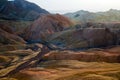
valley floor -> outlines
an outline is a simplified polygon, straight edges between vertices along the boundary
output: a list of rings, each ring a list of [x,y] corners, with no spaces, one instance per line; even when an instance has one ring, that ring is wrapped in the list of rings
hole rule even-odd
[[[33,67],[27,67],[21,70],[16,72],[15,74],[9,74],[9,75],[5,77],[1,77],[0,80],[120,80],[120,62],[119,64],[120,56],[120,48],[119,46],[115,46],[117,47],[114,47],[106,49],[88,49],[90,50],[76,52],[72,51],[52,51],[45,55],[42,60],[37,66]],[[6,74],[11,72],[15,69],[21,69],[19,68],[22,64],[25,67],[24,63],[25,63],[32,58],[34,58],[39,53],[29,50],[18,50],[14,51],[8,51],[3,53],[7,55],[7,57],[5,57],[1,52],[0,57],[1,61],[0,68],[1,66],[0,72],[0,76],[2,75],[6,75]],[[79,59],[80,57],[75,58],[77,53],[77,56],[82,56],[81,58],[85,58],[86,55],[86,59]],[[109,57],[111,61],[109,62],[101,58],[105,58],[109,59]],[[96,53],[97,55],[98,53],[97,58],[94,58],[94,57],[90,55],[94,55],[96,57]],[[29,64],[34,64],[35,60],[34,60]],[[11,59],[10,61],[11,58],[15,59],[10,63]],[[8,64],[3,64],[3,62],[6,63]],[[13,54],[12,55],[12,56],[9,55]],[[112,61],[113,59],[113,62],[111,62]],[[94,52],[95,54],[93,54]],[[17,60],[17,64],[16,62]],[[83,54],[84,52],[84,55]],[[70,56],[72,57],[69,57]],[[90,59],[87,59],[88,58]],[[93,60],[90,60],[91,59]],[[91,61],[88,61],[89,60]]]
[[[75,60],[52,60],[54,61],[49,61],[44,63],[45,67],[30,68],[28,69],[23,70],[13,76],[15,78],[19,80],[120,80],[120,64],[118,63],[113,63],[97,62],[82,62]]]

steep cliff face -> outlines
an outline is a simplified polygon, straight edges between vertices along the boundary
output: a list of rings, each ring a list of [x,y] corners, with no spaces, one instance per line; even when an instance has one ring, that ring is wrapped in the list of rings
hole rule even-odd
[[[1,4],[0,9],[0,18],[4,19],[15,20],[33,20],[37,19],[40,15],[41,14],[49,14],[49,12],[41,8],[35,4],[33,3],[31,3],[25,0],[20,0],[8,1],[2,0],[2,4],[1,2],[0,6]]]
[[[61,15],[57,14],[55,15],[43,15],[38,19],[34,22],[33,23],[30,27],[26,28],[26,29],[22,35],[26,41],[27,40],[29,42],[40,42],[44,41],[47,37],[47,36],[56,32],[58,32],[62,31],[66,28],[70,27],[70,26],[74,24],[67,18]]]

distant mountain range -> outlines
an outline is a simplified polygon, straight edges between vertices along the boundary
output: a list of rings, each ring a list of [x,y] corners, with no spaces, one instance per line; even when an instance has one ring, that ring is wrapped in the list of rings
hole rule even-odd
[[[120,20],[120,10],[110,9],[109,11],[103,12],[92,12],[81,10],[73,13],[69,13],[65,14],[64,15],[75,21],[79,23],[80,21],[81,23],[88,22],[119,22]]]
[[[11,1],[5,0],[0,0],[0,17],[1,19],[14,20],[32,20],[32,21],[36,19],[41,15],[39,14],[49,14],[49,12],[41,8],[37,5],[33,3],[29,2],[25,0],[15,0]]]

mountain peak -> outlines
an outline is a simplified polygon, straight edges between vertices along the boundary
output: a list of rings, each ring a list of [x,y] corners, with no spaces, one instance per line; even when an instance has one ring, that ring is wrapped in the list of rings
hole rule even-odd
[[[0,18],[4,19],[15,20],[32,20],[32,21],[36,19],[41,15],[39,14],[49,14],[49,12],[43,9],[37,5],[33,3],[29,2],[25,0],[8,0],[10,1],[6,0],[0,0],[0,16],[1,14]]]

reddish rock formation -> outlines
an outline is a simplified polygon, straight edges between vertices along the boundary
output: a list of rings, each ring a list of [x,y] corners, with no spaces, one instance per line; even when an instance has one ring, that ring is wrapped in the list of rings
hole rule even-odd
[[[26,29],[23,35],[25,40],[27,40],[29,42],[41,42],[41,40],[45,40],[49,34],[50,34],[61,31],[65,28],[70,27],[72,24],[72,22],[67,18],[61,15],[57,14],[55,15],[43,15],[30,26],[31,27],[26,28]]]

